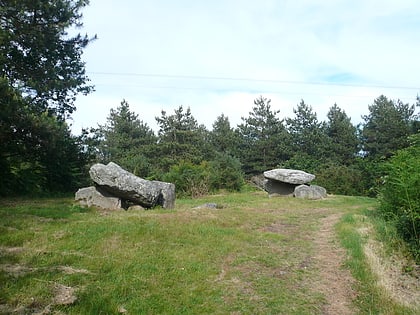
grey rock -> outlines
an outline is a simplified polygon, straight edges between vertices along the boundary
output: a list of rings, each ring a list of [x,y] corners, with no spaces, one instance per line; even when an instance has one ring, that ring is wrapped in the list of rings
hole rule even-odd
[[[293,196],[295,188],[298,185],[294,184],[291,184],[283,182],[281,182],[269,179],[265,179],[264,182],[264,190],[267,191],[270,197],[279,196]]]
[[[169,209],[173,209],[175,206],[175,201],[176,197],[175,190],[175,185],[172,183],[163,182],[159,181],[152,181],[150,182],[161,190],[157,203],[157,204],[162,206],[164,208]]]
[[[286,183],[293,184],[305,184],[311,182],[314,178],[315,180],[315,175],[311,174],[305,172],[300,170],[286,169],[275,169],[264,172],[264,176],[265,178]]]
[[[146,208],[150,208],[159,205],[163,206],[165,208],[173,208],[175,203],[175,187],[173,184],[156,181],[151,181],[140,178],[122,168],[118,165],[112,162],[105,165],[99,163],[92,166],[89,172],[91,178],[97,186],[106,191],[110,194],[120,198],[142,206]]]
[[[122,168],[118,165],[112,162],[105,165],[99,163],[92,166],[89,171],[90,176],[93,181],[102,188],[111,194],[131,201],[137,204],[139,204],[147,208],[153,207],[157,202],[160,195],[160,190],[158,187],[149,185],[149,181],[140,178]]]
[[[250,182],[253,184],[258,188],[263,190],[265,189],[264,187],[265,183],[265,179],[263,174],[259,174],[251,177]]]
[[[202,209],[206,208],[209,209],[218,209],[222,208],[221,206],[216,203],[207,203],[202,205],[201,205],[194,208],[195,209]]]
[[[133,205],[127,208],[129,209],[126,210],[131,211],[140,211],[145,210],[142,206],[138,205]]]
[[[120,198],[111,195],[105,191],[102,190],[98,187],[90,186],[92,187],[88,187],[82,188],[77,191],[75,195],[75,199],[80,205],[85,206],[89,206],[87,207],[93,206],[105,209],[119,210],[122,209],[122,203]]]
[[[313,200],[322,199],[326,197],[327,195],[326,189],[320,186],[316,185],[309,185],[311,186],[305,185],[300,185],[295,188],[294,195],[296,198],[309,199]]]

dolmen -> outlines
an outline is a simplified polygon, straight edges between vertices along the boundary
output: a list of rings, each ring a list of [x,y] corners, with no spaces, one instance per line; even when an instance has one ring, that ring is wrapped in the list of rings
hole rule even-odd
[[[299,198],[315,200],[325,198],[327,195],[326,189],[320,186],[314,185],[310,185],[310,182],[315,179],[315,175],[299,170],[287,169],[275,169],[264,172],[264,176],[263,187],[265,191],[267,191],[270,197],[277,196],[293,196]]]
[[[137,209],[141,208],[149,209],[158,206],[169,209],[175,208],[175,185],[171,183],[156,181],[151,181],[138,177],[124,169],[115,163],[111,162],[106,165],[98,163],[93,165],[89,171],[90,177],[94,183],[94,186],[79,189],[76,193],[75,200],[84,206],[95,206],[100,208],[116,210],[121,209]]]

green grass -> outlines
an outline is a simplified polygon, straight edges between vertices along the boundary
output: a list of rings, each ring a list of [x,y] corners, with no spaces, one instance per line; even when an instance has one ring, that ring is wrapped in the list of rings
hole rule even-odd
[[[390,232],[395,229],[383,220],[379,219],[375,214],[376,207],[375,203],[371,204],[367,203],[365,207],[360,207],[357,211],[353,211],[344,215],[336,228],[343,247],[347,249],[348,255],[346,266],[351,270],[353,277],[357,280],[355,289],[359,293],[355,303],[359,310],[359,314],[387,314],[400,315],[418,314],[419,310],[412,307],[403,306],[392,299],[387,291],[382,287],[378,285],[379,277],[372,272],[372,267],[369,263],[363,246],[370,240],[380,241],[380,250],[386,249],[386,255],[392,255],[396,252],[400,252],[401,248],[396,248],[396,243],[403,246],[396,233]],[[401,259],[406,259],[402,256]]]
[[[0,202],[0,267],[0,314],[5,309],[9,311],[22,308],[28,313],[49,309],[70,314],[118,314],[120,309],[129,314],[321,314],[326,299],[312,284],[319,279],[319,271],[312,258],[314,254],[313,238],[319,227],[321,218],[337,211],[346,215],[340,229],[346,235],[350,235],[355,224],[351,217],[377,204],[373,199],[350,197],[333,197],[320,201],[308,201],[291,198],[269,198],[261,191],[211,196],[201,199],[177,200],[176,210],[159,209],[147,211],[102,212],[73,205],[70,199],[50,199]],[[77,302],[65,305],[53,302],[58,284],[76,289]],[[351,269],[365,270],[363,254],[357,253],[357,246],[363,241],[355,235],[351,245],[344,244],[348,249],[355,248],[354,259],[348,262]],[[207,202],[217,203],[221,209],[194,209]],[[13,272],[3,266],[21,267]],[[374,300],[375,308],[380,313],[380,303]],[[367,309],[362,302],[356,301],[360,307]]]

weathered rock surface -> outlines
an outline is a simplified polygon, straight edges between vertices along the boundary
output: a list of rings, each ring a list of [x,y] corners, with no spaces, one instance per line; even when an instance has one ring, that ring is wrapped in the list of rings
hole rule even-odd
[[[161,189],[156,185],[150,184],[151,182],[138,177],[122,168],[118,165],[112,162],[111,162],[106,165],[99,163],[92,166],[89,171],[90,176],[93,181],[104,190],[113,195],[133,202],[148,208],[152,207],[156,205],[161,192]]]
[[[176,197],[175,192],[175,185],[171,183],[164,182],[158,181],[153,181],[149,182],[156,186],[160,190],[160,194],[157,201],[157,204],[160,205],[164,208],[171,209],[175,207],[175,201]]]
[[[111,195],[122,199],[123,205],[139,205],[145,208],[150,208],[159,205],[165,208],[173,208],[175,205],[175,184],[157,181],[151,181],[140,178],[122,168],[118,165],[112,162],[111,162],[106,165],[98,163],[91,167],[89,173],[91,178],[97,187]]]
[[[308,183],[315,179],[315,175],[311,174],[305,172],[300,170],[286,169],[275,169],[264,172],[264,177],[271,180],[287,183],[292,184],[298,184],[296,185],[304,184]]]
[[[295,188],[294,192],[294,196],[297,198],[307,199],[316,200],[321,199],[326,197],[327,195],[326,189],[320,186],[316,185],[309,185],[311,186],[305,185],[300,185]]]
[[[75,195],[75,200],[79,202],[80,205],[89,207],[93,206],[98,207],[105,209],[109,209],[116,210],[122,209],[122,203],[120,198],[111,195],[105,191],[101,190],[99,187],[89,186],[91,187],[82,188],[77,191]]]
[[[262,190],[264,190],[265,182],[266,180],[263,174],[259,174],[259,175],[252,176],[250,180],[252,184],[253,184],[258,188]]]

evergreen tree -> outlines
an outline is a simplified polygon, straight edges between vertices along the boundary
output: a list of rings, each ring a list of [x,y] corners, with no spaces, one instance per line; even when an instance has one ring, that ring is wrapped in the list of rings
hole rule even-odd
[[[400,101],[393,101],[382,95],[375,99],[373,105],[369,105],[369,114],[362,117],[364,120],[362,127],[362,137],[363,149],[368,157],[375,158],[388,158],[395,152],[400,149],[404,148],[408,146],[408,137],[411,133],[413,124],[415,107],[405,104]]]
[[[138,118],[138,115],[131,111],[127,102],[124,99],[116,110],[111,109],[105,125],[98,128],[97,135],[101,141],[99,147],[99,159],[105,163],[112,161],[120,165],[124,168],[136,175],[143,176],[149,176],[151,171],[150,164],[150,159],[154,158],[153,153],[154,153],[157,139],[153,131],[148,125]]]
[[[79,139],[71,136],[65,120],[75,109],[74,103],[77,93],[87,94],[92,91],[85,73],[85,66],[81,59],[82,52],[91,40],[86,36],[69,36],[66,30],[73,27],[82,27],[80,11],[89,1],[59,0],[55,1],[27,0],[18,1],[10,0],[0,0],[0,174],[4,185],[0,185],[0,193],[32,193],[60,191],[73,187],[82,167],[79,162],[83,152],[79,152]]]
[[[10,86],[20,91],[22,95],[27,96],[29,105],[41,112],[47,110],[54,111],[57,116],[64,117],[75,109],[74,103],[76,95],[80,93],[86,94],[92,91],[92,87],[87,85],[88,79],[85,73],[85,65],[81,58],[83,50],[91,40],[86,36],[69,36],[66,30],[72,27],[82,27],[80,9],[89,3],[85,0],[19,0],[0,0],[0,76],[7,79]]]
[[[223,114],[216,118],[216,120],[213,124],[213,128],[210,134],[210,141],[212,146],[217,152],[229,154],[233,155],[233,152],[236,152],[237,143],[238,139],[237,140],[237,135],[234,130],[230,125],[229,118]]]
[[[327,115],[328,119],[326,126],[326,135],[330,138],[328,152],[332,161],[339,164],[349,165],[354,159],[358,151],[358,144],[357,129],[351,122],[351,120],[344,111],[335,104],[330,109]]]
[[[325,162],[327,157],[327,149],[329,146],[329,141],[325,131],[326,128],[324,123],[318,121],[317,116],[310,105],[308,105],[302,100],[294,110],[295,117],[286,119],[287,129],[291,137],[291,147],[294,153],[292,159],[287,162],[284,166],[304,169],[308,171],[315,171],[320,164]]]
[[[188,161],[194,164],[198,164],[208,156],[208,133],[206,129],[203,125],[199,125],[193,116],[189,107],[185,112],[182,105],[175,109],[174,114],[169,115],[164,111],[161,112],[161,116],[155,118],[159,126],[158,137],[158,147],[162,171],[167,172],[172,165],[176,165],[181,161]]]
[[[254,106],[248,117],[242,117],[243,123],[238,126],[238,131],[240,138],[240,159],[243,165],[246,174],[257,174],[269,169],[273,168],[288,157],[287,144],[288,135],[283,125],[283,121],[277,117],[279,111],[271,110],[271,101],[261,96],[254,101]]]

